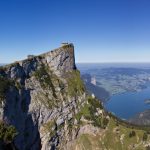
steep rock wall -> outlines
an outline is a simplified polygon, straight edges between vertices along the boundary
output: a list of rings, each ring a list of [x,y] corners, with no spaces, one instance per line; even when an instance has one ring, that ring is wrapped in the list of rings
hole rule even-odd
[[[74,88],[68,86],[77,86],[75,85],[69,85],[69,78],[72,78],[70,74],[73,72],[75,78],[80,79],[78,71],[76,70],[73,44],[68,44],[59,48],[44,54],[28,59],[11,64],[0,68],[0,76],[2,79],[11,83],[4,92],[5,92],[1,99],[0,118],[5,122],[14,126],[17,130],[18,134],[15,139],[14,143],[18,150],[36,150],[40,149],[45,150],[54,149],[61,146],[65,141],[70,140],[75,137],[76,131],[74,130],[72,134],[69,133],[68,129],[68,123],[79,110],[81,105],[83,105],[85,100],[85,96],[84,89],[78,90],[80,91],[73,95],[67,91]],[[81,86],[83,81],[78,81],[81,82]]]

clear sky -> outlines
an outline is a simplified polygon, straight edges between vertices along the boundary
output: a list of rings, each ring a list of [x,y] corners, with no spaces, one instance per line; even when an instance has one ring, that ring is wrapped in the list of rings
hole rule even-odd
[[[8,63],[25,58],[29,54],[39,54],[60,46],[60,42],[72,42],[75,46],[76,62],[150,62],[150,0],[0,0],[0,63]]]

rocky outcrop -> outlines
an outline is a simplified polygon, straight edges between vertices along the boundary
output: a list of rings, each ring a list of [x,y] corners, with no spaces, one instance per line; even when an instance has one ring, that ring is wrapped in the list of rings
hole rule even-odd
[[[0,77],[4,80],[10,82],[6,90],[1,92],[4,95],[1,98],[0,119],[8,124],[13,125],[16,129],[18,133],[15,139],[14,143],[18,150],[36,150],[40,149],[45,150],[54,149],[57,147],[61,147],[62,143],[75,138],[76,130],[72,131],[74,135],[70,134],[68,130],[69,121],[71,121],[74,115],[79,111],[80,107],[84,103],[85,99],[85,94],[82,88],[76,95],[71,95],[71,93],[68,93],[68,88],[74,90],[74,88],[68,86],[77,86],[68,84],[71,77],[72,72],[78,76],[79,76],[77,69],[76,71],[74,52],[74,48],[73,44],[68,44],[59,48],[44,54],[37,56],[5,66],[0,68]]]
[[[48,66],[51,70],[55,72],[56,75],[60,76],[65,72],[67,72],[76,69],[74,53],[74,48],[73,44],[68,44],[63,46],[49,52],[42,54],[38,56],[35,56],[31,58],[21,61],[16,62],[12,64],[5,66],[7,76],[13,79],[20,78],[22,79],[23,78],[29,77],[32,73],[33,71],[37,70],[37,69],[42,63]]]
[[[150,110],[146,110],[146,111],[140,113],[133,117],[129,119],[129,122],[135,124],[136,125],[140,125],[149,126],[150,124]]]

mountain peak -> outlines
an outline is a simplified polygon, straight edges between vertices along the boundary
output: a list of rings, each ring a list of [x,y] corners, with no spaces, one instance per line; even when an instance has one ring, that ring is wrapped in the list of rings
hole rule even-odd
[[[43,64],[49,67],[50,70],[54,72],[57,76],[61,76],[65,73],[76,69],[74,51],[74,46],[71,42],[70,44],[66,43],[65,44],[63,43],[60,47],[50,51],[37,56],[32,55],[28,55],[28,58],[24,60],[14,62],[14,63],[7,65],[3,67],[8,77],[18,77],[16,78],[23,76],[30,76],[30,74],[36,70]],[[18,76],[14,75],[14,73],[16,74],[17,72]],[[0,72],[1,75],[2,70],[1,68]],[[4,75],[4,70],[3,72]]]

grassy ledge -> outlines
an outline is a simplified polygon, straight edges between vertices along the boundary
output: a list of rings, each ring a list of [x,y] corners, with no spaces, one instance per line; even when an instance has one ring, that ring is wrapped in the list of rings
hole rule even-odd
[[[68,72],[67,75],[66,80],[67,78],[68,88],[68,94],[71,96],[79,95],[83,93],[85,90],[84,84],[80,77],[80,72],[77,70],[73,70],[75,71]]]

